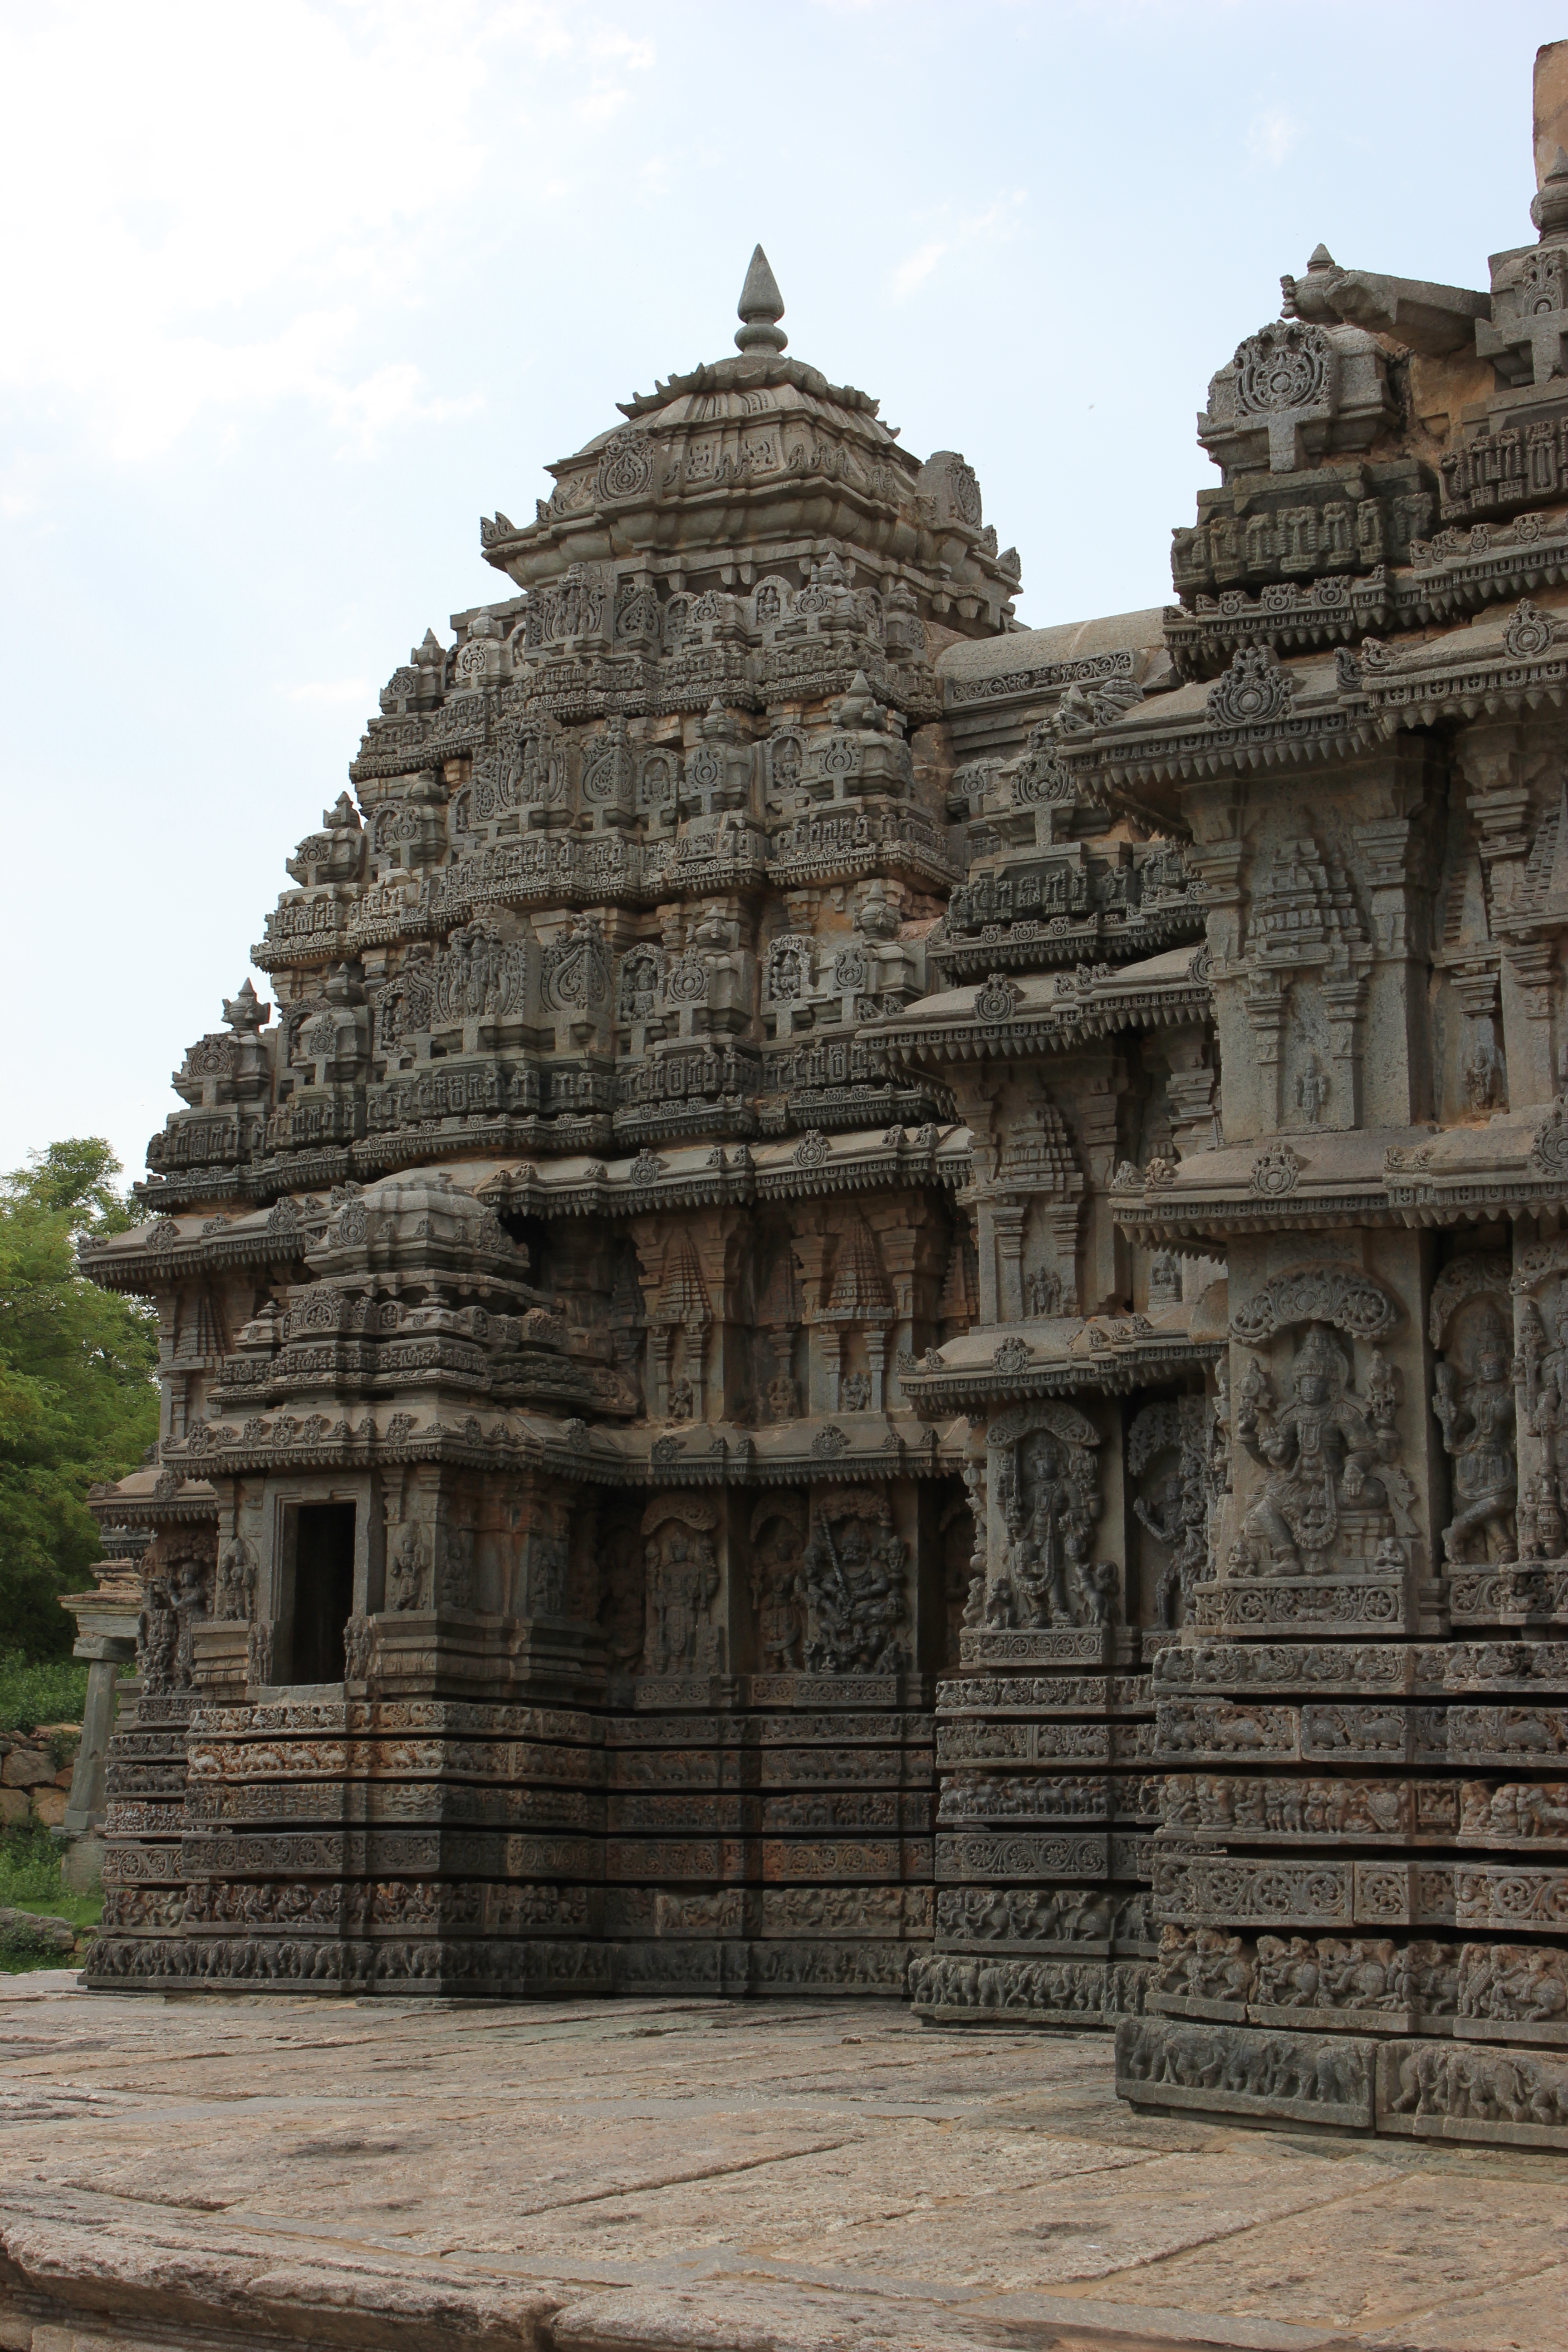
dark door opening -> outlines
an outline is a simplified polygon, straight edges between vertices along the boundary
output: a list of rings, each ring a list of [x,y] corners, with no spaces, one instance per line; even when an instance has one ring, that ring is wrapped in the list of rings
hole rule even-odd
[[[344,1629],[353,1605],[355,1507],[353,1502],[299,1506],[296,1515],[291,1681],[304,1684],[342,1682],[345,1673]]]

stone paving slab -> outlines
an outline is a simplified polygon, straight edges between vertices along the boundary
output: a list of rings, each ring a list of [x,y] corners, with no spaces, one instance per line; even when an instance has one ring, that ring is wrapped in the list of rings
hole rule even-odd
[[[1248,2131],[1133,2113],[1115,2100],[1103,2037],[927,2028],[886,2002],[490,2004],[87,1995],[59,1971],[0,1983],[0,2347],[14,2352],[148,2352],[162,2347],[375,2347],[375,2352],[921,2352],[1224,2346],[1264,2352],[1568,2352],[1568,2171],[1557,2158]]]

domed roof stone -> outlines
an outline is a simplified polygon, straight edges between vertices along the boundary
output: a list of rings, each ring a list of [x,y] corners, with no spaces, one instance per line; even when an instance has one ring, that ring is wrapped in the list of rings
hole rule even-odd
[[[921,612],[966,635],[1000,630],[1019,584],[1016,558],[998,562],[996,532],[984,523],[978,482],[958,452],[940,451],[922,465],[880,416],[879,400],[784,352],[783,298],[759,246],[742,288],[738,352],[671,376],[618,404],[624,423],[604,429],[548,469],[556,486],[526,527],[500,513],[480,524],[484,557],[526,593],[546,585],[573,565],[623,563],[641,558],[687,587],[731,586],[737,565],[795,574],[798,565],[830,553],[869,569],[883,595],[898,584],[912,593]]]

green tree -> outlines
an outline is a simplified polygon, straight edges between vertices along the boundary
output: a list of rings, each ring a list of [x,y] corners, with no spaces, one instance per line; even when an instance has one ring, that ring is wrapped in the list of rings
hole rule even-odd
[[[17,1649],[37,1659],[68,1654],[72,1639],[70,1617],[57,1605],[61,1592],[80,1588],[99,1550],[98,1530],[83,1499],[93,1480],[118,1478],[137,1463],[157,1434],[156,1322],[148,1308],[93,1286],[79,1273],[75,1246],[81,1237],[116,1233],[140,1221],[140,1208],[113,1181],[122,1171],[107,1140],[90,1137],[56,1143],[0,1181],[0,1654]]]

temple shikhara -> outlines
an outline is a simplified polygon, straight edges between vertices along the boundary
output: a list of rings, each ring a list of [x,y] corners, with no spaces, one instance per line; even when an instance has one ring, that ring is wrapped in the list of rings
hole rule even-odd
[[[105,1905],[92,1984],[462,1995],[880,1994],[937,2019],[1103,2027],[1123,2095],[1147,2106],[1568,2148],[1568,46],[1540,62],[1532,228],[1469,289],[1312,257],[1212,376],[1197,430],[1212,474],[1173,545],[1173,606],[1031,631],[1014,615],[1022,573],[962,455],[907,451],[874,400],[793,355],[762,248],[746,272],[734,352],[622,401],[527,520],[480,522],[491,591],[395,667],[321,825],[297,845],[247,983],[183,1056],[135,1229],[83,1253],[94,1281],[156,1302],[164,1402],[156,1458],[95,1500],[124,1625],[83,1639],[137,1657],[107,1757]]]

